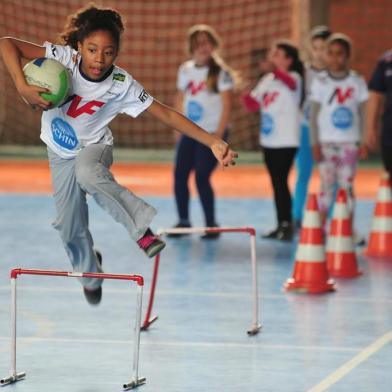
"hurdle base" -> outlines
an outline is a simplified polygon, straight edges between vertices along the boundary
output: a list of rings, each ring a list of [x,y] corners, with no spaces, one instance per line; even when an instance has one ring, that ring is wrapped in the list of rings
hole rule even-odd
[[[257,335],[262,328],[262,325],[258,324],[253,326],[247,331],[248,336],[249,335],[250,336]]]
[[[153,317],[153,318],[149,320],[144,322],[144,323],[140,329],[142,331],[146,331],[152,323],[154,323],[158,318],[158,316],[157,316]]]
[[[139,377],[136,381],[134,380],[127,384],[123,384],[123,389],[124,391],[128,390],[133,389],[145,383],[146,382],[146,378],[144,377],[140,378]]]
[[[0,385],[3,386],[11,384],[21,380],[25,378],[26,374],[25,372],[19,372],[21,373],[16,373],[0,380]]]

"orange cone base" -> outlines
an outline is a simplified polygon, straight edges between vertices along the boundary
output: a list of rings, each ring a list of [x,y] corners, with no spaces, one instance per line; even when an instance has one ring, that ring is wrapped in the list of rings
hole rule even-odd
[[[285,290],[290,291],[294,291],[302,293],[317,294],[327,292],[336,291],[336,283],[332,279],[328,279],[328,281],[324,283],[315,285],[311,283],[307,283],[295,281],[294,278],[288,278],[284,286]]]
[[[381,234],[376,232],[371,234],[368,243],[368,248],[364,251],[364,255],[372,257],[388,258],[388,257],[392,258],[392,233],[383,233]]]
[[[327,265],[328,271],[330,275],[334,277],[347,278],[353,278],[358,276],[363,273],[358,268],[355,254],[351,253],[332,253],[326,252]]]

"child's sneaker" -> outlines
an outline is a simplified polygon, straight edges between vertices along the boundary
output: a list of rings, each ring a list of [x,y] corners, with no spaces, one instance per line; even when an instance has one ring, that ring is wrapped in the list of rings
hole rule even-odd
[[[149,228],[144,235],[136,242],[139,246],[146,254],[149,258],[153,257],[161,251],[166,245],[166,243],[162,240],[161,240],[159,236],[154,235],[152,231]]]
[[[102,287],[100,286],[99,288],[95,289],[90,289],[84,288],[84,294],[86,299],[90,305],[97,305],[101,302],[102,296]],[[95,252],[97,259],[97,263],[99,267],[99,272],[102,272],[102,255],[99,251],[95,250]]]

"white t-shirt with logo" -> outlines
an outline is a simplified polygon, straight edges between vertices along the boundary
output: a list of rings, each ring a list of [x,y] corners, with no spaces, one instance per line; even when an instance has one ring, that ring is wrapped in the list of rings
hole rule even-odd
[[[337,79],[327,73],[314,80],[311,89],[311,100],[320,104],[320,109],[318,118],[319,138],[320,143],[337,142],[358,142],[360,139],[359,108],[361,103],[367,101],[368,97],[368,91],[367,86],[363,78],[351,70],[348,75],[343,78]]]
[[[207,87],[208,66],[197,66],[194,60],[188,60],[179,67],[177,78],[177,89],[184,93],[183,112],[188,118],[207,131],[211,133],[216,132],[222,113],[223,107],[221,97],[219,93],[233,89],[234,85],[232,78],[228,72],[222,69],[219,74],[217,83],[218,93],[209,91]]]
[[[153,99],[133,77],[125,71],[114,65],[110,74],[100,81],[92,81],[82,74],[80,70],[81,58],[77,51],[68,46],[55,45],[45,41],[46,53],[45,57],[54,59],[60,62],[69,70],[72,81],[72,92],[67,101],[59,107],[43,112],[41,123],[41,138],[49,148],[61,157],[67,159],[74,158],[80,149],[87,145],[99,143],[113,145],[113,137],[108,125],[113,118],[119,113],[124,113],[136,117],[151,105]]]
[[[263,77],[252,91],[250,95],[260,103],[261,111],[260,138],[260,144],[265,147],[274,148],[293,147],[297,147],[299,143],[300,110],[299,108],[301,97],[301,76],[295,72],[289,72],[290,76],[296,80],[296,89],[292,90],[284,83],[273,75],[275,74],[270,73]]]

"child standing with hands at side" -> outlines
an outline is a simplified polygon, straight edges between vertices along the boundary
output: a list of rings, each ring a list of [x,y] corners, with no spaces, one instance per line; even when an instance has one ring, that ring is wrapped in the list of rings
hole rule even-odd
[[[177,79],[176,109],[184,114],[191,120],[212,134],[223,139],[227,139],[228,127],[231,111],[234,83],[233,72],[218,54],[220,39],[214,29],[207,25],[195,25],[188,30],[188,49],[191,59],[185,62],[179,67]],[[174,179],[174,186],[176,203],[178,214],[178,222],[175,227],[179,228],[190,227],[189,207],[190,195],[188,184],[190,173],[194,170],[196,184],[204,214],[206,227],[216,227],[215,204],[214,192],[209,180],[218,162],[209,148],[186,135],[181,135],[177,144]],[[206,240],[218,237],[220,233],[206,233],[201,238]],[[170,237],[178,237],[182,234],[171,234]]]
[[[353,213],[353,200],[354,196],[353,185],[358,157],[366,157],[367,152],[364,143],[364,127],[368,92],[366,84],[363,78],[349,68],[350,57],[352,49],[351,40],[345,35],[337,33],[331,35],[327,42],[327,73],[314,80],[311,89],[311,103],[310,126],[314,160],[318,162],[321,181],[320,210],[324,223],[332,206],[336,187],[343,188],[347,191],[349,210]]]
[[[0,53],[20,95],[32,106],[43,109],[41,125],[41,138],[47,146],[57,215],[54,226],[59,232],[74,270],[80,272],[102,272],[101,254],[93,249],[93,240],[88,227],[88,208],[85,194],[90,194],[100,206],[127,229],[131,237],[148,256],[152,257],[161,251],[166,244],[148,228],[156,212],[154,208],[116,182],[110,170],[112,163],[113,136],[107,124],[120,112],[136,117],[145,110],[163,122],[197,140],[209,148],[220,163],[225,166],[233,164],[237,154],[220,138],[205,131],[175,110],[155,100],[129,73],[113,64],[119,52],[121,34],[124,30],[121,17],[115,10],[99,8],[91,4],[69,17],[65,30],[61,36],[62,42],[58,45],[47,42],[42,46],[17,39],[7,37],[0,40]],[[29,60],[43,57],[53,58],[63,64],[71,74],[73,93],[61,107],[51,109],[49,103],[40,96],[45,89],[27,84],[22,70],[21,58]],[[82,279],[86,299],[91,304],[99,304],[102,295],[102,279]]]

